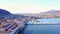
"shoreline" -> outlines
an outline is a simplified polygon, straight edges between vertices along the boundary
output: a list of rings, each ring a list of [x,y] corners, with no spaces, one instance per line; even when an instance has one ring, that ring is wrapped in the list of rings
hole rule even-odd
[[[30,25],[60,25],[60,24],[27,24]]]

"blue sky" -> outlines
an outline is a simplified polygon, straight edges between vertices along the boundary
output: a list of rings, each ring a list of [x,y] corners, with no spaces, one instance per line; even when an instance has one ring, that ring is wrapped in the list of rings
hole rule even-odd
[[[0,0],[0,8],[8,10],[12,13],[35,13],[44,12],[50,10],[60,10],[60,0]]]

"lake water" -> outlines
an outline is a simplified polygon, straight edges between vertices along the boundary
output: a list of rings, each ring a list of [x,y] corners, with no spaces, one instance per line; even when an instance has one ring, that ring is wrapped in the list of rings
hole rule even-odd
[[[36,19],[35,23],[34,21],[29,21],[28,25],[29,24],[60,24],[60,18],[50,18],[46,19],[47,18],[43,19]]]
[[[37,19],[37,21],[40,21],[40,24],[47,24],[45,23],[50,24],[54,24],[55,22],[55,24],[59,23],[60,25],[60,18],[50,18],[46,19]]]
[[[28,26],[23,33],[24,34],[60,34],[60,25],[29,25]],[[60,18],[55,18],[57,19],[54,18],[52,19],[38,19],[41,23],[45,23],[47,21],[49,23],[58,23],[59,24],[60,22]]]
[[[25,30],[23,34],[60,34],[60,25],[28,25],[28,26]]]

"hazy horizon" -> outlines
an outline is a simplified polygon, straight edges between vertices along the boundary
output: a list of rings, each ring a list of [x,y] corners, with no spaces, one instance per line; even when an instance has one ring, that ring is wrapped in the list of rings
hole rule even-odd
[[[4,9],[10,11],[12,13],[36,13],[45,12],[51,10],[60,10],[60,4],[59,6],[60,2],[59,3],[60,0],[0,0],[0,9]]]

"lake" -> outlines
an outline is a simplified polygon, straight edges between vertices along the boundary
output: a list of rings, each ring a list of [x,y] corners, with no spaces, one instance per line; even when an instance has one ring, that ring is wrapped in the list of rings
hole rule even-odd
[[[29,24],[60,24],[60,18],[46,18],[48,19],[44,18],[46,19],[36,19],[36,22],[33,21],[29,21],[28,25]]]
[[[59,24],[60,24],[60,18],[51,18],[49,19],[38,19],[36,20],[41,22],[39,23],[45,24],[47,22],[49,24],[51,25],[29,25],[28,26],[23,33],[24,34],[60,34],[60,25],[56,25],[56,23]],[[55,23],[55,24],[54,26],[53,23]],[[52,24],[50,24],[50,23],[51,23]]]
[[[37,21],[40,21],[40,24],[60,24],[60,18],[51,18],[45,19],[47,18],[43,19],[37,19]]]
[[[28,26],[25,30],[23,34],[60,34],[60,25],[28,25]]]

